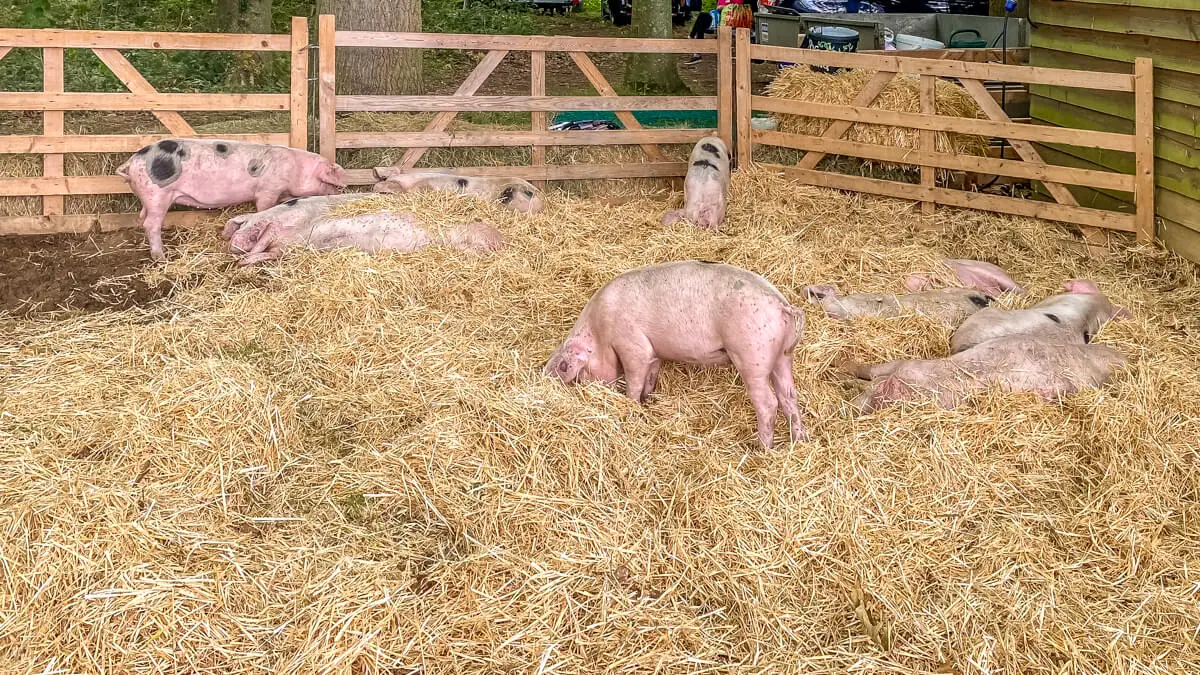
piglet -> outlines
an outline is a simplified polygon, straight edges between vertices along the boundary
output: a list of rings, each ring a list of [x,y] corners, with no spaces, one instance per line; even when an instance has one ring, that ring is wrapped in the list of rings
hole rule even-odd
[[[224,208],[251,201],[260,212],[292,197],[336,194],[348,182],[343,168],[313,153],[288,147],[223,140],[177,138],[161,140],[140,150],[116,170],[125,179],[142,204],[140,218],[150,246],[152,259],[159,261],[165,258],[161,235],[163,220],[170,207],[176,203],[206,209]]]
[[[942,263],[954,277],[954,281],[965,287],[979,290],[994,296],[1007,292],[1023,294],[1027,291],[1014,281],[1006,271],[996,265],[982,261],[959,259],[944,259]],[[928,291],[936,286],[935,277],[943,277],[942,272],[931,275],[911,275],[905,281],[906,288],[912,292]]]
[[[979,312],[963,322],[951,338],[951,353],[961,352],[991,339],[1013,335],[1052,337],[1056,340],[1080,344],[1087,344],[1104,324],[1112,319],[1130,316],[1127,310],[1114,306],[1093,282],[1086,280],[1072,280],[1063,285],[1066,293],[1051,297],[1028,309],[1010,310],[991,308]]]
[[[466,250],[488,252],[500,249],[504,242],[502,235],[491,225],[479,222],[445,228],[440,231],[421,224],[414,214],[385,211],[357,215],[337,216],[335,209],[370,195],[340,195],[331,197],[314,197],[292,200],[262,212],[237,216],[227,223],[223,235],[230,240],[230,251],[241,257],[239,264],[245,266],[281,257],[288,248],[302,246],[318,250],[353,248],[373,253],[383,250],[412,251],[437,243]]]
[[[953,327],[973,314],[988,306],[994,299],[981,291],[959,288],[947,288],[908,294],[856,293],[840,296],[833,285],[806,286],[806,297],[812,302],[820,305],[829,317],[847,322],[855,317],[870,316],[889,318],[914,312]]]
[[[844,369],[862,379],[872,380],[870,384],[854,401],[854,405],[866,413],[903,401],[935,400],[944,410],[956,407],[969,395],[997,385],[1010,392],[1030,392],[1051,400],[1085,389],[1103,386],[1116,370],[1126,365],[1126,360],[1119,352],[1105,345],[1067,343],[1042,336],[1015,335],[989,340],[947,358],[928,360],[899,360],[871,366],[851,362],[844,365]]]
[[[643,403],[655,390],[662,360],[708,365],[733,364],[742,377],[757,414],[759,440],[767,449],[772,446],[777,411],[781,406],[790,424],[791,439],[796,442],[808,438],[797,402],[792,371],[793,353],[804,329],[804,310],[791,306],[781,293],[763,277],[738,267],[702,261],[684,261],[659,264],[628,271],[611,280],[590,299],[562,345],[552,355],[542,371],[567,383],[598,380],[611,384],[624,372],[629,398]]]
[[[728,149],[720,137],[710,136],[700,140],[694,148],[684,186],[685,200],[683,209],[669,212],[664,216],[663,225],[669,225],[685,220],[698,227],[713,230],[718,229],[724,221],[730,182],[730,159]]]
[[[377,177],[381,179],[372,189],[379,193],[402,193],[432,190],[473,196],[486,201],[498,203],[516,212],[532,214],[539,213],[545,206],[539,190],[529,182],[515,178],[494,178],[472,177],[433,172],[401,173],[393,167],[380,167],[375,170]]]

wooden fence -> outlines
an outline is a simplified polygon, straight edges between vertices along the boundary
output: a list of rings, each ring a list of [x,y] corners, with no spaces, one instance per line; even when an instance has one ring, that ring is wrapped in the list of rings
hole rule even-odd
[[[319,142],[321,155],[333,160],[337,149],[390,147],[408,149],[394,167],[380,167],[379,175],[412,171],[430,148],[531,148],[531,166],[452,167],[465,175],[519,177],[535,181],[685,176],[688,163],[669,161],[657,144],[693,144],[704,136],[717,133],[731,145],[733,138],[733,85],[732,32],[727,28],[719,32],[718,40],[646,39],[590,37],[398,33],[337,30],[331,14],[319,17]],[[485,56],[451,96],[375,96],[336,94],[336,49],[340,47],[422,49],[486,50]],[[718,66],[718,96],[619,96],[587,53],[619,53],[716,54]],[[422,131],[338,132],[336,113],[354,111],[437,112]],[[650,161],[639,163],[554,165],[545,163],[547,146],[639,146]],[[482,96],[476,94],[504,58],[513,50],[531,53],[530,96]],[[566,52],[599,96],[546,96],[546,53]],[[718,113],[718,129],[644,129],[635,117],[633,110],[714,110]],[[498,112],[530,112],[531,131],[447,132],[459,112]],[[550,132],[547,127],[549,113],[560,111],[614,111],[624,130]],[[374,169],[349,170],[352,184],[368,184],[377,181]]]
[[[40,48],[43,56],[43,87],[41,92],[0,92],[0,111],[42,111],[43,118],[42,135],[0,135],[0,154],[43,154],[43,173],[34,177],[0,177],[0,197],[42,197],[41,216],[0,216],[0,234],[33,234],[86,231],[97,225],[105,230],[137,225],[137,214],[66,214],[63,196],[117,194],[131,192],[123,179],[117,176],[64,176],[64,155],[71,153],[130,153],[169,135],[163,134],[65,134],[64,111],[150,111],[172,137],[214,137],[196,133],[179,111],[290,111],[289,130],[264,134],[223,134],[221,138],[303,147],[307,146],[307,72],[308,27],[306,18],[294,17],[291,34],[213,34],[57,30],[0,29],[0,59],[16,48]],[[290,94],[212,93],[159,93],[119,51],[124,49],[155,50],[268,51],[291,53]],[[94,53],[128,89],[128,93],[66,92],[64,84],[64,50],[85,49]],[[207,214],[195,212],[172,212],[167,221],[175,224],[195,220]]]
[[[926,213],[939,204],[1057,220],[1082,225],[1089,236],[1099,234],[1093,227],[1135,232],[1141,242],[1154,237],[1153,73],[1150,59],[1137,59],[1133,74],[1107,73],[867,54],[859,54],[751,45],[748,31],[737,31],[737,143],[740,166],[752,162],[752,143],[803,150],[806,154],[796,166],[773,166],[785,174],[808,184],[922,201]],[[1133,93],[1136,107],[1136,129],[1133,135],[1013,123],[984,86],[985,79]],[[739,57],[748,54],[753,60],[862,69],[877,72],[850,105],[802,102],[750,95],[750,61]],[[936,169],[984,173],[1042,181],[1056,202],[1045,202],[935,187]],[[1134,153],[1136,170],[1134,175],[1053,165],[1044,162],[1031,142],[1054,143]],[[826,153],[921,167],[920,185],[816,170]],[[1021,160],[952,154],[935,151],[936,131],[1007,138]],[[934,88],[937,78],[957,79],[987,115],[987,120],[939,116],[935,110]],[[820,137],[750,129],[751,110],[828,119],[831,123]],[[854,122],[919,129],[917,150],[841,140]],[[888,84],[896,76],[917,76],[920,80],[921,113],[887,111],[869,107]],[[1102,188],[1135,194],[1136,214],[1081,207],[1063,184]]]

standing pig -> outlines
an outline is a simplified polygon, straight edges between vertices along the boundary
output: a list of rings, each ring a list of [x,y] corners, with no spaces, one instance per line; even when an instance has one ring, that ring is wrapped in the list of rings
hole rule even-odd
[[[421,225],[412,213],[383,212],[338,216],[336,209],[371,195],[341,195],[291,200],[262,212],[237,216],[227,223],[222,235],[230,240],[231,252],[242,256],[239,265],[245,266],[281,257],[285,250],[293,246],[305,246],[318,250],[353,248],[373,253],[383,250],[412,251],[437,243],[461,249],[485,252],[497,250],[503,246],[503,236],[493,227],[483,222],[449,227],[439,232],[431,232],[429,227]]]
[[[1112,319],[1128,316],[1128,311],[1113,305],[1092,281],[1072,280],[1063,285],[1066,293],[1049,298],[1028,309],[1018,310],[1006,310],[995,308],[984,310],[967,319],[951,337],[951,353],[957,353],[989,340],[1010,335],[1053,336],[1057,339],[1080,344],[1087,344],[1104,324]]]
[[[1011,292],[1015,294],[1023,294],[1027,291],[1015,282],[1005,270],[993,264],[981,261],[960,259],[945,259],[941,262],[953,276],[955,281],[965,287],[979,290],[994,296],[1004,292]],[[936,273],[932,275],[911,275],[905,281],[906,288],[912,292],[928,291],[935,286],[935,277],[944,277],[946,273]]]
[[[915,312],[937,321],[953,326],[989,305],[994,299],[979,290],[958,288],[947,288],[902,295],[871,293],[855,293],[839,297],[836,287],[827,285],[806,287],[806,296],[809,300],[822,306],[828,316],[845,322],[858,316],[895,317],[911,312]]]
[[[141,149],[116,171],[125,179],[142,204],[140,216],[154,261],[165,258],[161,237],[163,218],[174,203],[206,209],[223,208],[250,201],[261,211],[292,197],[335,194],[348,182],[342,168],[313,153],[288,147],[221,140],[197,139],[165,139]]]
[[[588,302],[564,342],[550,358],[542,371],[567,383],[598,380],[613,384],[623,371],[629,398],[643,403],[654,391],[663,359],[710,366],[732,363],[743,379],[757,415],[759,441],[769,449],[772,445],[777,411],[781,406],[789,422],[792,441],[807,440],[808,436],[798,407],[792,371],[793,352],[804,328],[804,310],[791,306],[778,290],[763,277],[733,266],[701,261],[680,261],[649,266],[623,273],[601,288]]]
[[[711,136],[699,140],[691,155],[690,164],[684,187],[685,197],[683,209],[669,212],[664,216],[663,225],[670,225],[685,219],[697,227],[715,230],[724,222],[730,182],[730,156],[725,144],[719,137]]]
[[[377,168],[375,172],[380,181],[372,189],[379,193],[401,193],[430,190],[475,196],[485,201],[496,202],[516,212],[535,214],[543,209],[544,203],[539,191],[530,182],[514,178],[483,178],[431,172],[413,173],[399,173],[395,168]]]
[[[867,366],[851,362],[843,368],[861,379],[873,380],[853,404],[867,413],[904,401],[936,400],[943,409],[955,408],[969,395],[996,384],[1010,392],[1032,392],[1048,400],[1072,394],[1086,387],[1098,387],[1106,383],[1116,369],[1125,366],[1126,360],[1120,353],[1105,345],[1070,344],[1048,337],[1017,335],[990,340],[947,358],[928,360],[898,360],[874,366]]]

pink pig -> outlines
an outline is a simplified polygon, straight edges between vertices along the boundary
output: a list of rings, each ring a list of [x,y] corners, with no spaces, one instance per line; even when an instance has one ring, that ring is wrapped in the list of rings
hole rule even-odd
[[[1008,310],[993,308],[984,309],[969,318],[956,330],[951,340],[951,353],[958,353],[992,339],[1013,335],[1052,337],[1057,340],[1079,344],[1087,344],[1103,325],[1112,319],[1130,316],[1128,311],[1112,304],[1095,283],[1087,280],[1072,280],[1063,285],[1066,293],[1048,298],[1028,309]]]
[[[349,194],[294,199],[261,212],[237,216],[227,223],[222,235],[230,240],[230,250],[241,257],[239,265],[245,266],[281,257],[288,248],[300,246],[318,250],[353,248],[372,253],[384,250],[413,251],[437,244],[479,252],[490,252],[500,249],[504,243],[502,234],[489,224],[479,222],[447,227],[437,231],[420,223],[414,214],[388,211],[344,216],[331,215],[333,208],[371,197],[368,195]]]
[[[965,287],[979,290],[994,296],[1004,292],[1011,292],[1015,294],[1023,294],[1027,291],[1014,281],[1005,270],[993,264],[981,261],[960,259],[945,259],[941,262],[953,275],[956,281]],[[944,273],[936,273],[932,275],[911,275],[905,281],[906,288],[911,292],[927,291],[935,287],[934,277],[945,277]]]
[[[252,200],[260,212],[292,197],[335,194],[348,182],[344,170],[316,154],[288,147],[223,140],[177,138],[161,140],[140,150],[116,171],[125,179],[142,203],[141,220],[150,246],[152,260],[165,259],[161,235],[163,220],[170,207],[176,203],[206,209],[224,208]]]
[[[655,390],[662,361],[669,360],[704,365],[733,364],[741,375],[757,414],[759,439],[766,448],[772,447],[777,410],[782,407],[789,421],[793,442],[809,438],[797,402],[792,371],[793,352],[804,328],[804,310],[792,306],[772,284],[757,274],[729,265],[698,261],[681,261],[648,266],[622,273],[599,290],[588,302],[564,342],[550,358],[542,371],[567,383],[598,380],[612,384],[624,373],[629,398],[643,403]]]
[[[667,212],[662,221],[664,225],[672,225],[684,219],[699,228],[717,230],[724,221],[729,192],[730,178],[730,159],[728,149],[719,137],[711,136],[701,139],[694,148],[684,186],[685,196],[684,209]]]

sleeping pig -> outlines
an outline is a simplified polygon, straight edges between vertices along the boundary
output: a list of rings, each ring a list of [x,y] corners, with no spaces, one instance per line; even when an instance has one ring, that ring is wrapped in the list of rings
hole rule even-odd
[[[250,201],[261,211],[293,197],[336,194],[348,182],[342,168],[313,153],[288,147],[222,140],[177,138],[161,140],[140,150],[117,170],[142,203],[140,218],[150,246],[152,260],[165,259],[161,236],[164,216],[174,203],[208,209],[224,208]]]
[[[1015,335],[1038,336],[1053,336],[1058,340],[1083,344],[1088,343],[1104,324],[1112,319],[1128,316],[1128,310],[1114,306],[1093,282],[1086,280],[1072,280],[1064,284],[1065,294],[1053,296],[1028,309],[1010,310],[991,308],[979,312],[963,322],[951,338],[951,353],[957,353],[994,338]]]
[[[1005,270],[993,264],[976,260],[954,259],[943,259],[942,264],[948,269],[931,274],[911,275],[905,281],[905,286],[911,293],[929,290],[939,285],[960,284],[964,287],[971,288],[996,296],[1004,292],[1011,292],[1015,294],[1025,294],[1025,289],[1015,282]],[[946,279],[950,275],[954,279]]]
[[[434,190],[474,196],[485,201],[498,203],[516,212],[535,214],[543,209],[544,203],[540,193],[531,183],[518,178],[496,178],[472,177],[432,172],[400,173],[398,169],[381,167],[375,170],[377,177],[381,179],[372,189],[379,193],[405,193],[415,191]]]
[[[694,148],[684,186],[684,209],[668,212],[663,219],[664,226],[685,220],[698,227],[713,230],[718,229],[724,220],[730,182],[730,159],[728,149],[719,137],[712,136],[701,139]]]
[[[835,319],[846,321],[858,316],[894,317],[914,312],[954,327],[966,318],[986,307],[992,302],[993,298],[980,291],[960,288],[947,288],[908,294],[855,293],[839,297],[834,285],[807,286],[805,290],[809,301],[821,305],[827,315]]]
[[[927,360],[899,360],[873,366],[867,366],[852,362],[845,364],[844,369],[862,379],[872,380],[870,384],[855,400],[854,405],[867,413],[904,401],[935,400],[944,410],[956,407],[970,394],[997,385],[1010,392],[1032,392],[1048,400],[1072,394],[1086,387],[1098,387],[1106,383],[1115,370],[1125,365],[1127,359],[1109,346],[1065,342],[1054,337],[1015,335],[989,340],[947,358]]]
[[[278,258],[290,247],[301,246],[319,250],[354,248],[372,253],[384,250],[413,251],[437,243],[466,250],[485,252],[497,250],[503,246],[503,237],[493,226],[481,222],[454,226],[438,231],[433,227],[421,224],[413,214],[388,211],[355,215],[337,216],[335,209],[371,195],[340,195],[294,199],[262,212],[237,216],[227,223],[222,235],[230,240],[230,250],[241,257],[239,264],[244,266]]]
[[[757,414],[759,439],[764,447],[772,447],[777,410],[782,408],[789,422],[792,441],[807,440],[808,436],[798,407],[792,371],[793,352],[804,328],[804,310],[792,306],[772,284],[757,274],[729,265],[698,261],[662,263],[629,271],[617,276],[592,296],[561,346],[553,353],[542,371],[567,383],[598,380],[612,384],[624,373],[629,398],[642,403],[654,392],[662,361],[676,361],[704,365],[732,364],[741,375]]]

